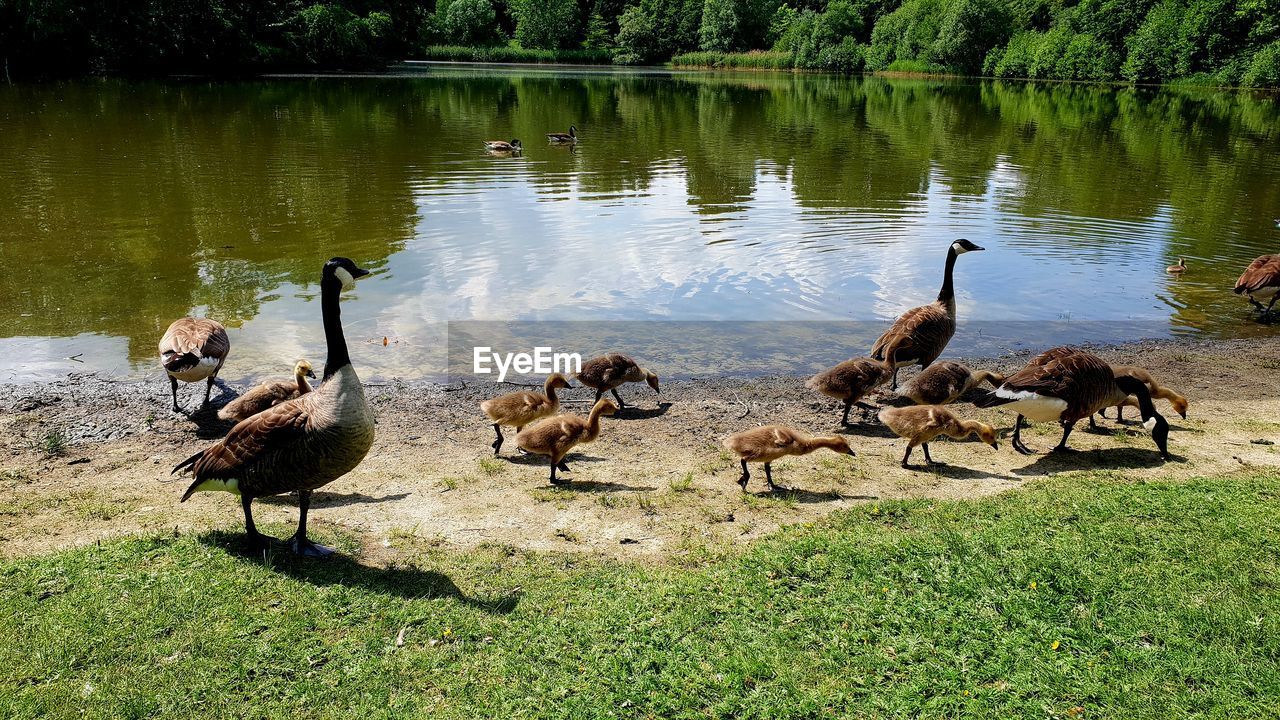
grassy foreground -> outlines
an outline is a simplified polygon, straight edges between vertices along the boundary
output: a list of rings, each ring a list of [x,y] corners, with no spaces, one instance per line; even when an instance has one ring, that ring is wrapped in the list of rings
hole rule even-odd
[[[1015,493],[984,501],[883,503],[843,513],[816,527],[794,527],[742,553],[651,567],[493,548],[472,552],[404,547],[412,562],[374,570],[346,559],[318,562],[242,557],[237,533],[135,539],[0,564],[0,717],[20,717],[604,717],[1276,717],[1280,709],[1280,535],[1276,528],[1280,476],[1244,475],[1179,483],[1133,484],[1116,475],[1096,473],[1054,477]]]

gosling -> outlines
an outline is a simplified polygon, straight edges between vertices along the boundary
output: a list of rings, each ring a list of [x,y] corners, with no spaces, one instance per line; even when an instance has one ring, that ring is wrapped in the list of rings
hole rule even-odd
[[[1133,366],[1117,365],[1112,367],[1113,374],[1117,377],[1131,377],[1146,385],[1153,399],[1163,399],[1168,400],[1173,408],[1184,420],[1188,416],[1189,402],[1184,396],[1160,384],[1149,371],[1141,367]],[[1130,395],[1116,405],[1116,422],[1122,422],[1122,415],[1124,407],[1141,407],[1136,397]],[[1106,417],[1105,408],[1098,412],[1102,417]],[[1091,427],[1097,427],[1091,415],[1090,420]]]
[[[879,419],[899,436],[909,440],[901,463],[901,467],[910,469],[909,459],[915,446],[922,446],[927,465],[935,464],[930,456],[928,443],[940,434],[956,439],[963,439],[972,434],[977,435],[981,441],[998,450],[998,444],[994,428],[984,423],[958,418],[951,410],[940,406],[921,405],[898,408],[886,408],[879,413]]]
[[[557,478],[557,470],[568,472],[569,468],[563,458],[576,446],[594,441],[599,437],[601,416],[615,414],[619,408],[609,399],[601,399],[596,402],[587,418],[568,414],[552,417],[517,433],[516,440],[518,447],[529,453],[548,456],[551,463],[550,480],[552,484],[568,484],[568,480]]]
[[[865,411],[876,411],[875,407],[862,403],[861,399],[890,378],[892,371],[887,363],[868,358],[856,358],[838,364],[810,378],[806,383],[807,388],[844,402],[842,425],[848,425],[850,408],[855,404]]]
[[[480,408],[493,423],[496,438],[492,445],[496,457],[505,439],[500,429],[503,425],[515,427],[517,433],[537,420],[556,414],[560,406],[560,401],[556,393],[556,389],[569,389],[573,387],[565,376],[558,372],[548,377],[544,384],[544,392],[528,391],[519,391],[506,394],[480,403]]]
[[[855,452],[844,438],[837,436],[812,436],[784,425],[774,424],[739,432],[724,439],[723,446],[740,457],[742,473],[738,483],[745,492],[750,478],[748,462],[763,463],[767,482],[771,492],[786,491],[786,488],[776,485],[771,478],[771,463],[784,456],[805,455],[824,448],[843,454],[855,456]]]
[[[317,378],[311,365],[307,359],[301,359],[296,362],[294,369],[294,378],[290,380],[282,379],[265,381],[224,406],[218,413],[219,419],[239,422],[274,406],[309,393],[313,390],[306,378]]]
[[[1004,375],[984,370],[975,371],[960,363],[948,361],[933,364],[916,376],[903,394],[918,405],[944,405],[952,403],[961,396],[984,382],[989,382],[994,389],[1004,382]]]

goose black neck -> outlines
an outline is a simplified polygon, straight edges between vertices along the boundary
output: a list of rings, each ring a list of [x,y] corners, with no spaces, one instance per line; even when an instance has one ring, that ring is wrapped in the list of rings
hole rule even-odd
[[[322,380],[327,379],[345,366],[351,364],[340,316],[340,305],[341,281],[334,276],[326,273],[321,282],[322,314],[327,346],[327,358]]]
[[[1116,378],[1116,385],[1124,392],[1137,398],[1139,403],[1140,411],[1143,421],[1148,420],[1158,415],[1149,390],[1146,384],[1134,378],[1128,376]]]
[[[945,268],[943,284],[938,295],[938,300],[944,302],[949,302],[954,298],[953,281],[953,269],[958,256],[953,243],[948,251]]]

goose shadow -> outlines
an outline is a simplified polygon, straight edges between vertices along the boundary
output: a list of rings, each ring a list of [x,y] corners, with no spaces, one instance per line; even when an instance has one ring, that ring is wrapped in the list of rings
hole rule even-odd
[[[669,401],[659,402],[657,407],[653,408],[644,409],[629,405],[615,413],[614,419],[624,419],[628,420],[639,419],[650,419],[660,417],[666,414],[673,403]]]
[[[958,480],[1006,480],[1015,479],[1010,476],[992,472],[977,470],[961,465],[954,464],[944,461],[936,462],[932,465],[925,465],[917,463],[911,463],[908,469],[914,472],[927,474]]]
[[[749,494],[761,499],[784,499],[802,504],[812,504],[834,502],[842,500],[877,500],[878,496],[858,495],[845,495],[839,492],[819,492],[793,487],[780,487],[775,490],[748,491]]]
[[[859,437],[897,438],[898,436],[891,429],[884,425],[877,422],[878,423],[851,423],[847,425],[838,426],[832,431],[836,433]]]
[[[507,461],[516,465],[549,467],[550,460],[548,456],[536,454],[517,454],[504,457]],[[562,460],[566,463],[577,463],[581,462],[590,463],[604,462],[607,458],[576,453],[571,453]]]
[[[410,493],[401,493],[376,497],[360,493],[347,493],[317,492],[313,495],[312,508],[333,507],[400,501],[408,497]],[[286,494],[257,498],[257,502],[272,505],[278,505],[295,506],[297,501],[295,494]]]
[[[614,482],[604,481],[577,481],[572,480],[568,483],[555,485],[547,482],[541,489],[557,489],[581,492],[608,492],[617,491],[650,492],[656,491],[656,487],[646,486],[632,486]]]
[[[379,568],[362,564],[347,556],[338,553],[323,559],[299,558],[283,548],[269,550],[264,554],[251,554],[245,547],[243,534],[224,531],[213,531],[199,535],[198,540],[206,545],[222,550],[241,561],[263,564],[278,573],[317,587],[340,585],[361,587],[371,592],[413,600],[419,599],[450,598],[492,614],[508,614],[515,609],[520,599],[520,592],[514,592],[498,598],[480,598],[467,596],[446,574],[412,567]]]
[[[1148,468],[1157,467],[1174,462],[1186,462],[1185,458],[1172,454],[1169,460],[1163,460],[1155,448],[1116,447],[1118,448],[1043,452],[1029,465],[1013,469],[1014,476],[1043,476],[1065,471],[1121,469]]]

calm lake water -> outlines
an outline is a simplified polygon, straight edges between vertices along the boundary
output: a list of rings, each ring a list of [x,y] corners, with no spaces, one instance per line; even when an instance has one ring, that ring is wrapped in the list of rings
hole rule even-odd
[[[1229,292],[1236,276],[1255,255],[1280,250],[1280,110],[1275,95],[777,74],[522,70],[426,65],[375,77],[303,77],[234,82],[104,80],[0,89],[0,383],[92,370],[135,376],[154,373],[155,343],[171,319],[196,312],[225,321],[235,348],[223,376],[232,380],[286,370],[296,356],[323,360],[317,276],[324,259],[342,253],[377,271],[342,306],[357,365],[366,377],[428,377],[443,371],[447,323],[563,321],[694,321],[686,335],[707,338],[707,321],[763,321],[763,329],[860,321],[871,335],[901,311],[934,298],[947,243],[964,236],[988,248],[960,260],[957,276],[961,320],[994,328],[1007,321],[1031,321],[1037,333],[1006,332],[1001,345],[1194,334],[1230,337],[1280,331],[1250,322],[1243,302]],[[865,351],[862,339],[821,342],[816,365]],[[523,157],[489,157],[481,141],[515,137],[527,147]],[[577,148],[549,147],[542,136],[572,124],[581,132]],[[957,350],[981,350],[978,333],[961,330]],[[1192,268],[1180,279],[1163,272],[1181,255]]]

